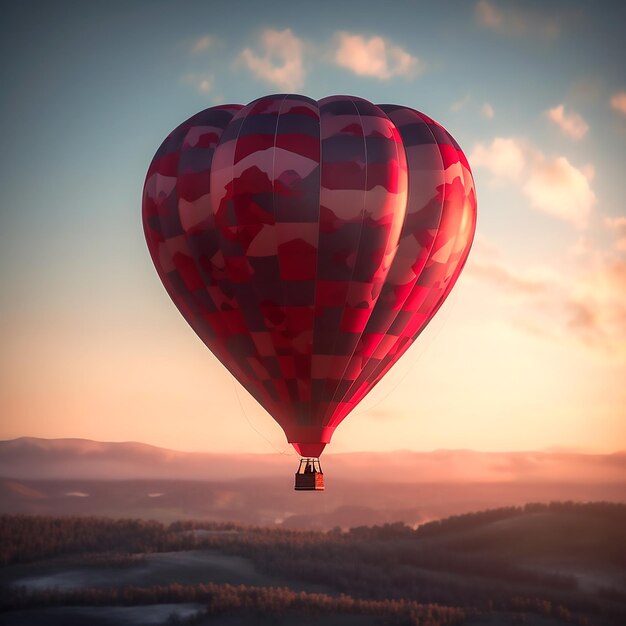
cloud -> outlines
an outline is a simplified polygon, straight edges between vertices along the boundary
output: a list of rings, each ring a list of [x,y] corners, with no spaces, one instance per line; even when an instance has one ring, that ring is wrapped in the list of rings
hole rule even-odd
[[[527,8],[523,9],[510,4],[506,6],[496,4],[489,0],[479,0],[475,6],[475,15],[479,25],[503,35],[523,36],[530,35],[538,36],[551,41],[559,36],[563,22],[567,16],[563,15],[559,16],[531,10]]]
[[[486,102],[481,106],[478,105],[472,102],[472,97],[468,94],[461,99],[454,102],[450,105],[450,111],[457,113],[471,104],[473,109],[480,112],[483,117],[489,120],[494,118],[494,110],[492,105]]]
[[[481,112],[483,116],[487,119],[493,119],[494,115],[494,110],[491,104],[487,103],[484,103],[481,109]]]
[[[506,301],[511,324],[522,331],[549,341],[557,341],[563,345],[583,346],[603,358],[610,358],[626,362],[626,260],[604,247],[593,248],[587,241],[584,263],[572,264],[571,259],[558,265],[558,273],[548,267],[516,266],[504,257],[502,252],[493,242],[478,234],[466,268],[467,275],[495,288],[494,298],[512,294],[515,298]],[[605,222],[610,229],[626,233],[626,217],[606,218]]]
[[[182,81],[187,84],[192,86],[202,93],[206,93],[210,92],[214,84],[214,78],[212,75],[193,72],[189,72],[182,77]]]
[[[495,181],[501,180],[519,184],[522,191],[529,199],[531,207],[572,223],[581,229],[585,227],[590,213],[596,201],[596,197],[590,185],[593,175],[593,167],[589,165],[577,169],[565,156],[549,157],[520,139],[496,137],[488,147],[480,143],[476,145],[470,157],[470,163],[476,167],[485,167],[493,176]]]
[[[626,216],[619,216],[614,218],[610,217],[605,217],[604,222],[606,226],[615,231],[625,236],[626,236]]]
[[[209,35],[205,35],[195,41],[192,47],[192,53],[197,54],[204,51],[208,49],[212,43],[212,39]]]
[[[582,139],[588,131],[589,127],[585,120],[578,114],[573,112],[568,114],[565,113],[564,106],[565,105],[561,104],[545,112],[547,117],[559,127],[563,133],[573,139],[577,140]]]
[[[469,258],[465,271],[467,275],[479,280],[496,285],[500,289],[517,294],[526,295],[538,294],[547,289],[554,278],[546,269],[539,271],[535,268],[530,273],[527,268],[523,271],[513,268],[505,263],[502,259],[502,253],[499,247],[493,242],[479,233],[476,237],[473,246],[472,253]]]
[[[588,346],[621,357],[626,357],[626,261],[612,258],[602,258],[577,282],[563,304],[568,329],[578,339]]]
[[[501,249],[491,240],[487,238],[479,232],[477,232],[472,245],[472,257],[491,258],[497,258],[501,256]]]
[[[574,244],[569,246],[568,251],[575,256],[585,257],[592,253],[593,247],[591,240],[586,235],[580,234],[578,238]]]
[[[305,75],[305,57],[317,50],[319,58],[349,70],[357,75],[385,80],[395,77],[413,78],[421,72],[425,66],[423,62],[402,48],[379,36],[366,37],[343,31],[336,32],[332,40],[324,44],[325,52],[319,46],[298,37],[289,28],[281,31],[266,28],[261,34],[259,51],[248,48],[244,49],[236,59],[259,79],[290,91],[303,87]]]
[[[475,10],[477,19],[482,26],[496,30],[501,28],[504,21],[504,18],[499,9],[489,2],[485,0],[480,0],[476,5]]]
[[[614,233],[617,238],[615,246],[618,251],[626,251],[626,216],[620,216],[615,218],[605,217],[604,224]]]
[[[297,90],[303,86],[305,73],[303,63],[304,44],[289,28],[282,31],[267,29],[262,32],[261,37],[262,53],[257,53],[249,48],[244,49],[239,58],[258,79],[276,85],[281,88],[290,91]]]
[[[547,288],[547,283],[543,280],[526,276],[507,267],[502,263],[495,261],[475,260],[471,256],[465,271],[469,276],[495,284],[499,288],[503,288],[515,293],[528,294],[536,294],[543,291]]]
[[[474,166],[483,167],[490,171],[495,177],[511,180],[518,180],[524,169],[526,164],[526,159],[522,145],[518,140],[511,138],[495,138],[492,142],[490,146],[485,146],[481,143],[477,144],[470,157],[470,163]]]
[[[469,277],[495,287],[498,295],[513,294],[516,299],[507,301],[511,315],[510,322],[516,327],[543,339],[584,346],[602,355],[626,360],[626,260],[619,258],[603,249],[588,248],[583,264],[571,273],[561,271],[557,274],[548,267],[520,268],[503,259],[500,251],[493,243],[478,235],[465,271]]]
[[[386,80],[396,76],[411,78],[423,70],[424,64],[416,57],[379,36],[374,36],[368,39],[363,36],[340,31],[336,36],[336,47],[334,58],[336,64],[347,69],[360,76],[374,77],[382,80]]]
[[[620,113],[626,117],[626,91],[621,91],[614,94],[611,98],[610,103],[612,108]]]
[[[596,197],[590,186],[590,172],[579,169],[574,166],[564,157],[549,158],[539,154],[535,159],[528,178],[523,187],[523,191],[529,198],[532,207],[574,224],[579,228],[584,228],[592,208],[596,201]]]
[[[572,330],[586,332],[591,328],[597,327],[598,321],[598,317],[595,310],[588,303],[574,300],[571,300],[566,303],[566,307],[569,313],[568,325]]]
[[[471,99],[468,94],[461,99],[455,102],[450,105],[450,110],[453,112],[458,112],[464,108],[470,103]]]

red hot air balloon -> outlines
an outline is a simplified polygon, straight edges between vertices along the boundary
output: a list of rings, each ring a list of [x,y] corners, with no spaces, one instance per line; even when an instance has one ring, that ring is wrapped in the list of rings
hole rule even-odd
[[[160,277],[179,311],[206,345],[257,401],[275,418],[298,453],[305,458],[298,473],[301,488],[323,488],[318,458],[338,425],[406,351],[435,314],[458,279],[469,252],[476,224],[476,196],[470,167],[458,144],[441,125],[417,110],[395,105],[376,105],[355,96],[333,96],[316,101],[302,95],[271,95],[244,105],[221,105],[199,112],[172,131],[155,154],[148,171],[143,194],[143,223],[149,250]]]

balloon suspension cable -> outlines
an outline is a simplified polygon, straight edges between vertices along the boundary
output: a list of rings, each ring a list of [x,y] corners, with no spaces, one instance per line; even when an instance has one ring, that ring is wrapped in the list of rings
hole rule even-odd
[[[235,380],[231,377],[230,379],[233,386],[240,409],[246,421],[251,429],[255,432],[273,448],[276,453],[286,456],[298,455],[293,449],[289,450],[290,444],[289,444],[281,450],[277,448],[275,444],[256,428],[249,418],[246,410],[240,398]]]
[[[416,351],[416,355],[407,369],[405,373],[401,375],[398,381],[380,398],[371,405],[367,407],[363,407],[359,410],[352,413],[355,416],[365,413],[376,408],[394,392],[412,372],[424,355],[430,348],[441,332],[444,327],[448,322],[452,312],[457,304],[456,292],[452,293],[453,298],[447,297],[450,302],[450,306],[446,307],[447,313],[428,341],[419,344],[420,350]],[[411,347],[416,346],[415,342]]]

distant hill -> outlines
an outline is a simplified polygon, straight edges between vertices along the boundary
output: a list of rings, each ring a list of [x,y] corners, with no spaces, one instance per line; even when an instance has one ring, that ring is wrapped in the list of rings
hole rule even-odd
[[[427,521],[488,508],[557,500],[626,502],[626,454],[592,455],[557,453],[485,453],[462,451],[331,454],[323,456],[327,490],[320,493],[293,492],[293,477],[296,460],[294,456],[270,455],[227,455],[177,452],[137,443],[105,443],[74,439],[52,440],[26,438],[0,442],[0,512],[52,515],[97,515],[159,519],[167,522],[177,519],[209,519],[249,524],[326,530],[338,526],[344,528],[401,521],[413,526]]]
[[[181,452],[134,442],[99,442],[82,439],[43,439],[26,437],[0,442],[0,476],[18,479],[81,479],[100,480],[158,479],[206,480],[214,481],[286,476],[294,472],[297,458],[293,455],[263,454],[252,455]],[[400,451],[377,453],[326,453],[322,458],[324,468],[330,479],[402,483],[442,483],[561,482],[585,484],[626,482],[626,452],[605,455],[556,452],[480,452],[465,450],[440,450],[431,452]]]

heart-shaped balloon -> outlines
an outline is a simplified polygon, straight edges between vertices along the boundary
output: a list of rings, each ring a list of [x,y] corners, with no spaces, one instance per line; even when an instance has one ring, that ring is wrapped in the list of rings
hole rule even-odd
[[[246,105],[215,106],[198,113],[176,128],[161,145],[148,169],[143,198],[143,221],[148,246],[157,271],[176,306],[201,339],[235,377],[279,423],[299,454],[318,458],[336,427],[410,346],[439,308],[460,275],[472,242],[476,220],[476,198],[471,170],[461,148],[446,130],[426,115],[407,107],[373,104],[357,97],[335,96],[318,101],[299,95],[271,95]]]

